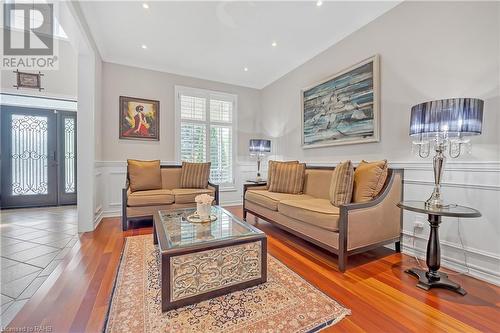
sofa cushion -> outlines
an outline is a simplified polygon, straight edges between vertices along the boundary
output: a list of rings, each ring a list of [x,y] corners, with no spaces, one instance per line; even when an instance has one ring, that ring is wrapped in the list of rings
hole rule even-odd
[[[350,203],[352,198],[354,175],[354,169],[352,164],[350,160],[342,162],[337,165],[333,173],[330,186],[330,201],[332,205],[337,206]]]
[[[127,162],[128,177],[130,182],[130,188],[132,192],[144,190],[154,190],[162,188],[162,183],[160,165],[160,161],[158,160],[149,161],[133,160],[129,159]]]
[[[245,194],[245,199],[251,202],[272,210],[277,211],[278,209],[278,203],[283,200],[298,200],[312,199],[312,197],[308,195],[300,194],[291,194],[285,193],[271,192],[267,190],[247,190]]]
[[[173,194],[175,197],[175,203],[195,203],[195,197],[201,194],[209,194],[213,196],[214,195],[214,191],[210,189],[185,188],[181,188],[179,189],[173,189],[171,190]]]
[[[269,185],[271,182],[274,174],[275,168],[278,164],[298,164],[299,162],[298,160],[292,161],[279,161],[269,160],[268,165],[267,185],[267,188],[269,188]]]
[[[208,184],[211,164],[210,162],[204,163],[196,163],[182,162],[180,183],[180,187],[190,189],[195,188],[202,189],[206,189]]]
[[[332,205],[328,199],[320,199],[312,198],[314,199],[302,200],[284,200],[279,202],[278,210],[281,214],[324,229],[332,231],[338,231],[339,212],[339,208]]]
[[[359,203],[369,201],[376,197],[384,186],[388,173],[388,165],[386,160],[371,162],[367,162],[363,160],[357,167],[354,173],[353,202]]]
[[[277,163],[274,167],[273,175],[271,181],[270,179],[268,190],[272,192],[276,192],[294,194],[301,194],[303,190],[304,181],[305,177],[305,169],[306,165],[303,163],[297,163],[293,164],[289,163]]]
[[[149,190],[137,191],[129,193],[127,201],[127,205],[132,207],[139,206],[146,206],[157,205],[172,204],[174,201],[174,195],[171,190],[160,189],[158,190]]]

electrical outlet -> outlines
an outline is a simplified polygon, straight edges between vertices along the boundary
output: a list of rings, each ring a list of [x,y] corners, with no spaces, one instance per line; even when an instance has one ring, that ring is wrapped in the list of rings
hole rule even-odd
[[[415,222],[414,220],[414,228],[419,229],[423,229],[424,227],[424,222],[416,220]]]

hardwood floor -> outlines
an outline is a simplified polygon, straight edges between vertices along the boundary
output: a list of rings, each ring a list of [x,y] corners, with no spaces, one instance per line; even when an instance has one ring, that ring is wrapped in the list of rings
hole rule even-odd
[[[352,315],[325,331],[338,332],[404,332],[409,331],[432,332],[498,332],[500,328],[500,288],[478,280],[460,275],[452,277],[469,292],[464,297],[446,290],[434,290],[426,292],[415,287],[416,280],[403,272],[406,268],[416,265],[414,258],[382,248],[350,258],[347,272],[343,274],[337,270],[336,257],[302,240],[263,221],[256,225],[268,234],[268,252],[277,258],[321,290],[352,310]],[[145,223],[122,234],[119,218],[104,219],[95,232],[83,234],[67,256],[11,323],[9,327],[50,326],[53,332],[97,332],[102,330],[125,237],[152,232],[152,228]],[[241,217],[242,210],[240,206],[228,208]],[[249,221],[254,219],[249,215]]]

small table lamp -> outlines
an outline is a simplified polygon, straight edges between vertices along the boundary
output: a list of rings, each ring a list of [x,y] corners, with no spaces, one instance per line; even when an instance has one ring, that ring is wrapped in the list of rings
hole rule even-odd
[[[449,157],[456,158],[460,156],[463,145],[469,144],[469,140],[464,138],[466,136],[477,135],[481,134],[484,101],[479,99],[471,98],[454,98],[427,102],[416,105],[411,108],[410,132],[410,136],[418,138],[412,143],[418,146],[418,153],[420,157],[425,158],[429,156],[431,147],[436,151],[433,159],[434,177],[434,190],[431,196],[426,202],[427,208],[446,208],[441,196],[441,182],[444,164],[446,159],[445,152],[448,150]]]
[[[261,181],[260,167],[261,161],[265,154],[263,153],[267,153],[271,151],[271,142],[270,140],[260,139],[250,139],[249,146],[249,151],[251,156],[256,156],[257,158],[257,181]]]

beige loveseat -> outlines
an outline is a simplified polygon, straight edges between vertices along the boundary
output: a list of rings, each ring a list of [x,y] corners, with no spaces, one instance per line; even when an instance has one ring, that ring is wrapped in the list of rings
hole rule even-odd
[[[389,168],[387,179],[380,193],[372,200],[368,202],[347,204],[336,207],[331,204],[329,198],[329,190],[334,167],[306,167],[303,194],[292,194],[269,192],[266,185],[246,185],[244,189],[244,204],[243,211],[245,220],[248,212],[256,217],[261,218],[338,255],[338,264],[340,271],[345,272],[348,256],[375,248],[386,244],[395,243],[396,251],[400,252],[400,241],[402,226],[402,213],[396,204],[403,199],[403,170]]]
[[[196,207],[195,197],[200,194],[209,194],[215,198],[215,204],[219,204],[219,186],[209,183],[207,188],[180,188],[181,169],[181,165],[161,165],[161,180],[162,184],[161,189],[149,190],[144,190],[132,192],[130,188],[128,172],[126,184],[122,191],[122,228],[124,231],[128,229],[128,221],[133,219],[152,218],[154,211]]]

